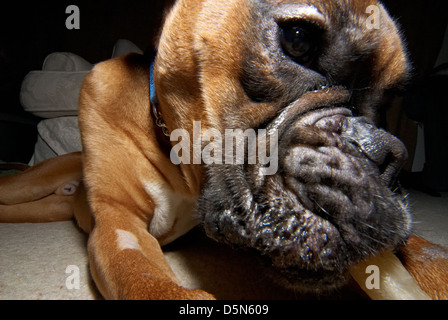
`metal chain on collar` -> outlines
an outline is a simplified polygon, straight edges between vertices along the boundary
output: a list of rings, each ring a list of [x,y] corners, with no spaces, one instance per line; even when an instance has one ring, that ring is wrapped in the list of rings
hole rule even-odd
[[[159,105],[156,93],[154,80],[153,75],[154,68],[155,54],[152,57],[152,59],[149,71],[149,88],[150,102],[155,117],[156,123],[157,126],[161,128],[163,133],[166,136],[170,136],[169,131],[166,125],[160,112],[158,111],[157,106]]]
[[[161,128],[164,135],[166,136],[170,136],[169,130],[168,129],[163,119],[161,114],[157,109],[157,104],[153,103],[151,103],[152,105],[153,112],[156,119],[156,125]]]

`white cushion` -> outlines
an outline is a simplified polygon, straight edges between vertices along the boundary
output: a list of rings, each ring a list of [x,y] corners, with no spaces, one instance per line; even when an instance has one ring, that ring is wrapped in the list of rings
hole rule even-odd
[[[78,98],[83,79],[91,71],[64,72],[56,71],[31,71],[26,76],[22,83],[20,95],[20,100],[24,110],[40,117],[47,118],[51,118],[63,116],[70,116],[78,114]]]
[[[42,70],[51,71],[87,71],[92,69],[94,66],[83,58],[75,54],[67,52],[56,52],[48,55],[44,61],[43,65]]]
[[[39,122],[38,127],[38,138],[35,147],[35,151],[32,160],[30,161],[30,165],[34,165],[50,158],[61,155],[82,150],[80,135],[78,125],[78,117],[60,117],[53,119],[47,119]]]
[[[129,53],[134,53],[143,54],[143,52],[140,48],[130,41],[125,39],[119,39],[114,46],[112,54],[112,58],[118,57]]]

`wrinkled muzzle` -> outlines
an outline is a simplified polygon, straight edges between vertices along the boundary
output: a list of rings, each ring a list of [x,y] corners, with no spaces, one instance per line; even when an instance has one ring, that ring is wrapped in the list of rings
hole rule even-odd
[[[347,279],[347,269],[362,259],[386,248],[392,248],[403,242],[408,236],[410,229],[410,217],[402,197],[391,190],[397,175],[407,155],[405,147],[397,138],[377,127],[364,117],[354,117],[349,109],[331,103],[334,92],[311,92],[283,110],[267,127],[267,132],[276,132],[278,136],[278,157],[279,169],[275,175],[263,175],[262,165],[208,165],[208,179],[199,202],[199,213],[208,235],[214,239],[237,247],[254,249],[269,260],[284,283],[297,288],[320,291],[340,286]]]

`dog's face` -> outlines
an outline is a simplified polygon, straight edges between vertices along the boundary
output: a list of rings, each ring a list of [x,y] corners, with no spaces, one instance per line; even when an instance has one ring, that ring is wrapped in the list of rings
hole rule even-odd
[[[290,286],[319,290],[340,286],[345,281],[348,267],[369,255],[404,242],[409,233],[410,218],[405,205],[391,189],[395,177],[406,156],[406,150],[399,140],[374,125],[372,121],[385,92],[399,87],[406,78],[406,59],[400,39],[394,24],[382,6],[377,1],[339,1],[309,0],[305,1],[245,0],[221,1],[206,0],[202,1],[180,1],[169,16],[162,34],[155,74],[159,92],[169,92],[159,98],[168,128],[192,128],[192,119],[202,121],[203,128],[212,127],[224,133],[226,129],[263,129],[278,136],[278,169],[274,175],[264,175],[261,164],[223,165],[208,165],[199,202],[199,214],[208,235],[215,239],[238,247],[255,249],[270,261],[281,279]],[[373,4],[373,12],[366,10]]]

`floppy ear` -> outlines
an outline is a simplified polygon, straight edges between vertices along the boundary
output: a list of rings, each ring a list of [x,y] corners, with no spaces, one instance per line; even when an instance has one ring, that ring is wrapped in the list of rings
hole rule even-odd
[[[422,289],[434,300],[448,300],[448,249],[439,245],[430,242],[421,238],[412,235],[408,240],[407,243],[399,248],[397,255],[405,267]]]

